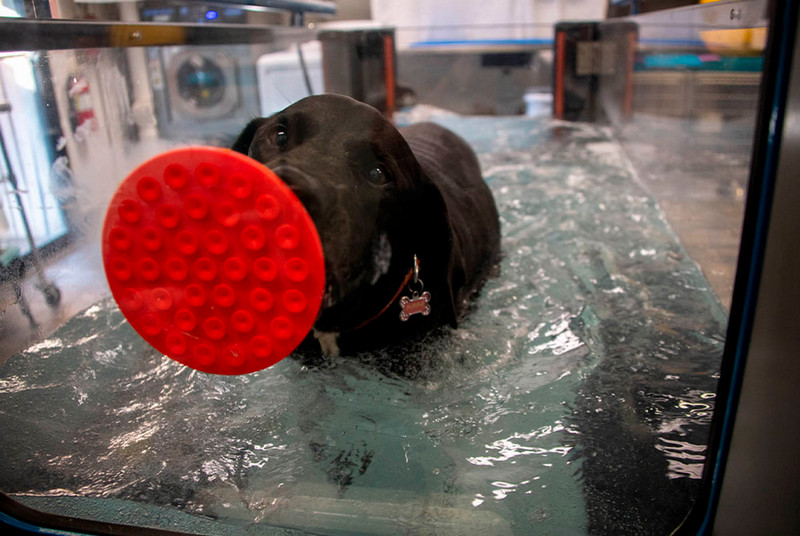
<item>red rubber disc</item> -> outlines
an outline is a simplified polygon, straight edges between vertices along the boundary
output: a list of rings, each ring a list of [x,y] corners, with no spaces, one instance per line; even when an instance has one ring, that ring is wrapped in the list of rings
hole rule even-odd
[[[120,184],[109,205],[103,229],[103,261],[110,288],[119,307],[134,329],[158,351],[191,368],[214,374],[242,374],[264,369],[289,355],[310,331],[321,305],[325,279],[322,247],[314,224],[300,201],[274,173],[254,160],[231,150],[207,147],[190,147],[167,151],[143,163]]]

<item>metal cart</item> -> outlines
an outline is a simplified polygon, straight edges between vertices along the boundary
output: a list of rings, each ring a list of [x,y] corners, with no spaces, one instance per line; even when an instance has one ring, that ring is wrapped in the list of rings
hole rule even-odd
[[[23,203],[17,180],[11,165],[2,131],[0,131],[0,156],[7,173],[2,179],[10,183],[13,195],[17,203],[30,251],[27,256],[20,256],[18,250],[15,255],[13,249],[2,253],[3,261],[0,267],[0,281],[9,281],[13,287],[17,302],[30,323],[35,327],[36,323],[28,303],[23,294],[22,283],[29,259],[35,270],[37,279],[37,288],[43,293],[46,303],[52,308],[58,306],[61,300],[61,294],[59,289],[52,281],[48,279],[44,271],[41,256],[35,242]],[[11,113],[11,104],[0,102],[0,113]]]

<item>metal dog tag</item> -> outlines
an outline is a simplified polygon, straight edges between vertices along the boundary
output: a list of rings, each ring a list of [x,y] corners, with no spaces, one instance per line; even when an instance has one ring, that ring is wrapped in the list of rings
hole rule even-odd
[[[429,292],[425,291],[421,295],[413,294],[411,298],[405,296],[401,298],[399,303],[402,310],[401,309],[400,317],[401,321],[407,321],[412,315],[419,314],[426,316],[430,314],[431,310],[430,302],[431,296]]]
[[[401,308],[400,319],[404,322],[414,315],[419,314],[426,316],[430,314],[431,310],[430,302],[431,294],[424,290],[424,285],[422,281],[419,277],[420,267],[419,259],[414,255],[412,272],[413,278],[409,286],[414,285],[419,285],[417,290],[411,290],[411,297],[404,296],[400,299],[399,304]]]

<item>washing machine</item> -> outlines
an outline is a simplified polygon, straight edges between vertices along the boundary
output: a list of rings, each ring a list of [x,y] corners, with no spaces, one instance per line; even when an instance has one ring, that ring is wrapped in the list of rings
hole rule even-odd
[[[150,49],[148,58],[159,132],[162,137],[194,143],[229,146],[249,120],[259,115],[259,102],[256,71],[256,60],[264,51],[250,45],[232,46],[184,46]]]

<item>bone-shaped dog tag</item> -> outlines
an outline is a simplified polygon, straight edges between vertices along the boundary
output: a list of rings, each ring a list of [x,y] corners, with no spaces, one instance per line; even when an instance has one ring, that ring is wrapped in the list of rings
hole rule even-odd
[[[400,319],[403,321],[407,321],[412,315],[419,314],[426,316],[430,314],[431,310],[430,302],[431,296],[429,292],[425,291],[420,295],[416,295],[416,293],[410,298],[406,296],[402,297],[399,303],[401,308]]]

